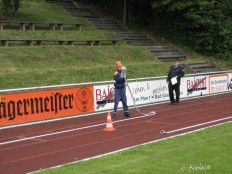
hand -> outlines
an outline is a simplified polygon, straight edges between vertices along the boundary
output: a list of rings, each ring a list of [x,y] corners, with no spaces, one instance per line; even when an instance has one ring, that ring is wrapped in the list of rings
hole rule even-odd
[[[124,78],[125,74],[122,70],[121,73],[120,77],[123,78]]]
[[[121,78],[125,78],[126,80],[126,74],[127,70],[125,66],[122,66],[121,73]]]
[[[121,72],[126,73],[127,71],[126,67],[124,65],[123,67],[122,65]]]
[[[126,72],[123,77],[126,81]]]

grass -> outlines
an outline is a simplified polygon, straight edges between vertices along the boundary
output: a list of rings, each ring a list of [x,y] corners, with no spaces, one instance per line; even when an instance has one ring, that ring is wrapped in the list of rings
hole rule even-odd
[[[29,86],[49,85],[97,81],[112,80],[115,69],[114,62],[119,59],[128,67],[128,78],[134,78],[154,76],[158,76],[162,75],[163,69],[165,67],[167,72],[170,64],[160,62],[151,55],[148,50],[141,48],[143,47],[125,46],[119,46],[115,47],[109,46],[94,47],[84,46],[79,47],[57,46],[48,46],[22,47],[12,46],[10,47],[0,47],[0,61],[3,66],[0,70],[0,82],[1,80],[0,88],[13,88]],[[139,72],[137,70],[139,66]]]
[[[141,146],[125,151],[111,155],[86,161],[76,163],[53,169],[51,169],[41,172],[37,172],[40,174],[52,174],[61,173],[70,174],[74,173],[83,174],[92,174],[102,173],[121,174],[125,173],[132,174],[142,174],[140,173],[149,174],[163,174],[198,173],[208,173],[212,174],[225,173],[231,173],[232,167],[231,165],[232,161],[231,154],[232,156],[232,122],[215,127],[209,128],[205,130],[159,142],[150,144],[145,146]]]
[[[136,46],[129,46],[121,43],[117,46],[96,46],[92,47],[86,46],[36,46],[32,47],[24,46],[10,46],[8,47],[0,46],[0,59],[1,63],[0,76],[0,89],[26,87],[46,85],[52,85],[99,81],[112,80],[113,72],[115,71],[114,62],[119,59],[128,68],[128,78],[138,78],[160,76],[164,76],[167,74],[169,67],[172,63],[160,62],[144,47]],[[21,2],[21,7],[15,16],[0,11],[0,20],[9,21],[18,21],[49,22],[79,23],[84,25],[84,29],[80,31],[72,29],[63,31],[39,30],[32,31],[28,30],[24,31],[20,30],[0,30],[0,38],[5,39],[74,39],[78,40],[97,39],[117,39],[117,36],[113,33],[98,30],[83,18],[71,16],[62,8],[52,3],[47,3],[43,0],[34,0],[26,1]],[[188,59],[182,63],[205,61],[210,59],[189,52]],[[225,69],[229,69],[227,64],[220,63]],[[157,39],[161,44],[163,43],[162,39]],[[165,39],[165,44],[169,43]],[[0,7],[2,2],[0,0]]]

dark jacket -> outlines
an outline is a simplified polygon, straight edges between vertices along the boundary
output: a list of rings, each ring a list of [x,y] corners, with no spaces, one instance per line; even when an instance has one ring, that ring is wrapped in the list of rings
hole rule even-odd
[[[183,78],[184,74],[184,68],[180,65],[179,64],[176,68],[175,65],[172,66],[171,66],[169,71],[168,73],[167,80],[169,83],[170,85],[171,83],[171,78],[175,77],[176,75],[177,77],[177,81],[180,86],[180,80],[182,76]]]
[[[116,71],[114,74],[114,81],[115,79],[114,87],[117,88],[124,88],[125,86],[125,79],[123,78],[121,78],[121,71]]]

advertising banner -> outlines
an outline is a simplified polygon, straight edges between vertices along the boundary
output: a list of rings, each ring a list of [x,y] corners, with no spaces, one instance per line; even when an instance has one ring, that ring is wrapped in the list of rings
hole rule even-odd
[[[93,93],[93,86],[87,87],[77,88],[61,89],[40,91],[26,92],[11,94],[0,94],[0,126],[4,126],[14,124],[43,120],[48,119],[68,116],[90,112],[94,112]]]
[[[91,83],[86,84],[81,87],[60,89],[30,91],[30,89],[26,92],[20,92],[8,94],[0,94],[0,127],[10,125],[31,122],[70,116],[99,111],[113,110],[114,104],[114,82]],[[223,92],[232,91],[232,73],[218,73],[220,74],[192,75],[181,78],[180,93],[180,99],[200,96]],[[167,101],[169,101],[168,85],[165,76],[164,78],[154,79],[149,79],[149,78],[139,81],[135,80],[129,81],[126,87],[127,103],[129,107],[135,106],[133,101],[135,101],[136,105],[141,105]],[[118,108],[122,108],[122,102],[119,102]]]
[[[161,80],[144,81],[140,82],[132,82],[128,84],[131,90],[132,96],[130,95],[129,90],[127,90],[127,93],[129,105],[134,105],[133,102],[132,97],[133,97],[137,105],[146,104],[150,103],[163,101],[168,99],[169,98],[168,91],[168,86],[166,82],[167,81],[163,79]]]
[[[209,75],[209,92],[210,94],[215,93],[224,92],[228,90],[228,74],[218,74],[214,75]]]
[[[108,84],[106,85],[100,85],[94,86],[94,99],[95,111],[99,111],[112,109],[114,105],[113,94],[114,88],[113,84]],[[119,108],[121,105],[121,101],[119,104]]]
[[[183,96],[180,96],[184,98],[189,97],[201,96],[204,95],[209,94],[208,74],[203,76],[199,76],[185,77],[182,78],[182,82],[180,82],[184,85],[181,85],[180,91],[183,92]]]
[[[128,106],[134,106],[133,98],[136,103],[136,105],[146,104],[156,102],[164,101],[169,99],[168,88],[168,84],[167,86],[166,80],[162,79],[163,80],[140,81],[142,82],[129,82],[127,87],[126,88],[127,102]],[[94,86],[94,95],[95,111],[100,111],[104,110],[113,109],[114,103],[113,98],[112,100],[113,95],[112,94],[114,90],[114,88],[113,84],[107,84],[109,85],[104,85]],[[119,104],[118,108],[122,108],[122,104],[120,101]],[[131,91],[131,93],[130,94],[129,87]]]

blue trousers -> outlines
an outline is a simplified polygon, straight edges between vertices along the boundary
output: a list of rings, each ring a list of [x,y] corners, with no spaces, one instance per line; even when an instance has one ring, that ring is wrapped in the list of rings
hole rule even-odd
[[[115,88],[115,92],[114,107],[114,113],[118,112],[117,111],[118,105],[120,100],[122,101],[124,112],[128,112],[128,107],[127,103],[126,90],[123,88],[117,89],[119,88]]]

